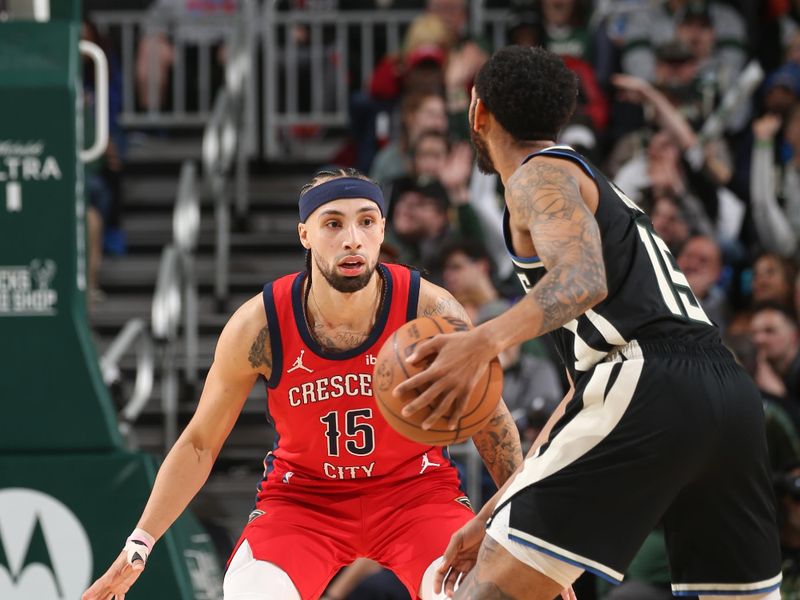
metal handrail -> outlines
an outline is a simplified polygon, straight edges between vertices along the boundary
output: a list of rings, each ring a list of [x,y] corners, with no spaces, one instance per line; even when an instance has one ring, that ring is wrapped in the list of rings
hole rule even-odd
[[[177,359],[177,344],[180,325],[183,319],[183,340],[185,361],[185,381],[192,383],[196,382],[198,312],[196,283],[193,271],[193,259],[191,254],[180,250],[174,245],[170,244],[164,248],[160,262],[151,313],[151,327],[154,339],[162,344],[163,348],[161,381],[162,385],[162,406],[164,414],[165,440],[165,447],[169,448],[177,438],[177,428],[179,381]]]
[[[200,228],[200,193],[197,181],[197,171],[195,162],[186,160],[182,165],[180,175],[176,203],[173,215],[173,239],[177,248],[186,252],[193,252],[196,246]]]
[[[229,43],[230,52],[225,72],[225,86],[217,93],[211,115],[203,134],[202,154],[204,174],[215,205],[216,242],[215,263],[215,296],[219,310],[223,309],[229,293],[230,228],[230,193],[231,175],[235,176],[235,211],[238,218],[243,218],[248,212],[247,163],[248,150],[244,141],[248,131],[253,129],[247,124],[251,113],[247,106],[252,102],[252,64],[253,28],[255,5],[249,0],[244,2],[233,36]]]
[[[133,391],[127,402],[120,412],[120,430],[123,435],[129,435],[131,425],[137,418],[150,399],[153,390],[155,377],[155,351],[150,333],[144,320],[136,318],[128,321],[112,342],[100,359],[100,368],[104,383],[109,386],[119,381],[121,376],[119,366],[121,359],[133,348],[136,354],[136,376]]]

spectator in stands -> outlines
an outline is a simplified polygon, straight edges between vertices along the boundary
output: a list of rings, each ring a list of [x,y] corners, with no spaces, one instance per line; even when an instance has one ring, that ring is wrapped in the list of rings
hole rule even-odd
[[[443,132],[447,131],[447,117],[444,100],[440,95],[428,92],[410,93],[404,97],[401,106],[401,132],[399,137],[381,150],[377,155],[370,171],[370,177],[387,186],[392,180],[410,173],[411,169],[411,163],[409,152],[422,132],[431,130]]]
[[[694,228],[702,233],[716,237],[724,244],[735,244],[739,236],[745,211],[744,203],[727,186],[731,182],[733,170],[725,157],[727,153],[722,142],[707,143],[703,146],[690,124],[665,95],[645,80],[618,74],[612,80],[624,99],[643,104],[653,111],[653,120],[661,128],[652,135],[645,155],[636,156],[620,168],[614,181],[635,201],[640,201],[642,188],[664,188],[681,199]]]
[[[420,133],[411,149],[411,175],[418,178],[425,177],[438,180],[445,188],[452,204],[456,207],[467,204],[470,200],[469,181],[473,166],[473,154],[470,144],[466,142],[458,142],[454,145],[450,144],[447,134],[441,131],[433,130],[427,130]]]
[[[786,44],[785,57],[785,62],[800,65],[800,28],[797,28],[790,36]]]
[[[435,15],[440,18],[445,25],[454,42],[458,43],[463,41],[469,39],[467,30],[469,19],[468,8],[466,0],[426,0],[426,9],[427,13]]]
[[[438,179],[446,167],[451,147],[446,133],[438,130],[425,130],[419,134],[415,142],[411,148],[412,174],[417,177],[426,177]]]
[[[780,528],[781,546],[783,562],[782,567],[783,580],[780,588],[781,598],[785,600],[800,600],[800,465],[796,460],[794,464],[790,464],[780,473],[776,479],[775,489],[778,502],[778,517]]]
[[[401,50],[395,54],[389,54],[380,60],[372,73],[366,90],[353,93],[350,104],[350,122],[351,144],[341,151],[343,155],[353,151],[356,156],[352,159],[361,171],[369,171],[378,152],[389,140],[392,134],[391,125],[396,108],[404,94],[419,93],[444,94],[444,66],[453,43],[452,36],[442,20],[434,14],[423,14],[414,19],[406,32]]]
[[[763,253],[754,261],[752,279],[752,299],[754,303],[758,303],[770,301],[779,303],[786,307],[793,307],[794,285],[797,270],[797,266],[793,261],[783,258],[773,253]]]
[[[491,318],[487,315],[497,316],[494,307],[507,308],[507,301],[502,299],[492,280],[492,262],[484,245],[478,241],[469,239],[455,238],[442,247],[440,256],[442,263],[443,285],[464,307],[473,323],[479,323]]]
[[[793,312],[785,306],[775,302],[763,302],[754,308],[750,324],[750,338],[756,350],[754,378],[760,389],[773,397],[788,399],[792,402],[798,402],[800,390],[800,340],[798,336],[798,328]]]
[[[674,256],[678,256],[683,246],[693,233],[688,216],[678,196],[665,189],[655,189],[650,192],[651,199],[646,199],[645,206],[649,205],[648,212],[655,231],[666,244]]]
[[[396,180],[392,187],[391,202],[388,219],[387,240],[398,249],[401,262],[421,267],[430,273],[430,277],[435,281],[441,282],[440,250],[450,236],[457,234],[472,238],[480,239],[482,235],[480,224],[469,204],[461,206],[457,209],[457,217],[452,224],[449,216],[450,201],[444,186],[436,180],[409,177]]]
[[[523,0],[512,3],[507,30],[512,44],[532,47],[542,45],[562,57],[566,66],[576,74],[579,84],[579,96],[573,121],[577,121],[582,126],[589,126],[590,142],[581,144],[582,149],[591,150],[596,144],[595,134],[605,131],[609,117],[608,100],[598,82],[591,64],[591,54],[583,0],[545,0],[540,6],[531,0]]]
[[[712,0],[663,0],[653,4],[647,4],[630,13],[628,21],[622,34],[623,40],[621,63],[623,72],[652,81],[655,71],[655,48],[674,39],[679,25],[689,15],[706,13],[715,33],[715,51],[721,68],[728,74],[726,81],[731,81],[742,69],[746,61],[747,35],[745,24],[740,14],[729,4]]]
[[[762,247],[785,257],[791,257],[796,254],[800,237],[800,103],[795,103],[788,115],[783,137],[791,158],[774,165],[775,140],[782,123],[781,117],[770,112],[754,122],[752,127],[755,140],[751,165],[750,190],[752,216]]]
[[[719,285],[722,269],[722,254],[718,244],[714,239],[708,236],[693,236],[686,241],[677,257],[677,264],[686,277],[693,292],[701,304],[708,317],[722,330],[726,330],[729,314],[729,308],[725,292]]]
[[[507,37],[509,44],[530,47],[541,46],[545,35],[543,29],[542,19],[537,4],[535,0],[512,0],[510,4],[509,18],[507,24]]]
[[[218,68],[224,61],[224,45],[222,41],[226,33],[226,22],[222,18],[218,24],[208,21],[207,17],[229,17],[239,9],[239,0],[209,0],[202,2],[189,2],[185,0],[154,0],[150,6],[147,24],[137,48],[135,71],[136,75],[136,94],[140,107],[159,111],[168,100],[167,90],[170,74],[175,60],[175,39],[179,39],[182,43],[205,44],[215,47],[216,63]],[[221,78],[220,68],[214,71],[217,80]],[[187,81],[191,83],[197,79],[188,76]],[[181,57],[188,65],[194,63]],[[212,81],[212,90],[217,86]]]
[[[784,118],[788,117],[789,113],[800,100],[800,64],[786,63],[769,75],[765,81],[763,89],[764,95],[763,101],[765,112],[777,115]]]
[[[550,51],[562,57],[567,56],[582,60],[588,64],[592,63],[593,53],[591,43],[591,37],[587,26],[590,6],[585,0],[540,0],[543,31],[544,35],[543,46]]]
[[[125,147],[125,137],[119,124],[118,118],[121,107],[121,78],[119,64],[107,41],[100,34],[95,24],[84,17],[81,29],[81,39],[93,42],[102,48],[108,58],[109,68],[109,141],[106,150],[101,157],[85,165],[85,189],[88,208],[86,213],[88,246],[87,277],[88,293],[91,304],[102,300],[106,297],[99,285],[99,273],[104,251],[106,237],[110,240],[109,248],[116,253],[125,250],[119,227],[120,203],[120,183],[122,167],[121,152]],[[95,110],[94,63],[84,57],[83,71],[84,115],[84,139],[94,140],[94,114]]]
[[[414,18],[405,35],[402,48],[399,53],[385,56],[377,65],[371,76],[369,86],[370,98],[379,101],[396,101],[407,87],[419,90],[441,92],[444,86],[443,67],[448,54],[454,43],[450,32],[441,18],[434,14],[424,14]]]

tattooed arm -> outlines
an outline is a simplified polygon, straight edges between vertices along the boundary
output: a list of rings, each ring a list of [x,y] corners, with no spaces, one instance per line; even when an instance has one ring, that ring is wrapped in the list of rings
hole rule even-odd
[[[605,298],[607,291],[600,233],[595,219],[581,192],[581,177],[589,179],[576,166],[568,165],[562,160],[539,157],[522,166],[509,180],[506,187],[506,199],[511,217],[512,232],[529,247],[517,249],[535,250],[548,271],[525,297],[506,312],[468,332],[439,336],[420,345],[407,361],[415,364],[433,353],[438,356],[425,370],[403,382],[394,391],[398,396],[415,389],[426,390],[403,408],[403,414],[408,416],[431,404],[434,408],[422,425],[429,427],[444,414],[451,413],[450,426],[454,428],[465,409],[465,399],[490,360],[504,349],[553,330],[574,319]]]
[[[474,443],[495,484],[499,489],[513,475],[522,463],[523,458],[519,434],[518,430],[502,398],[485,428],[472,437]]]
[[[501,400],[485,428],[473,436],[472,439],[495,484],[500,488],[521,463],[523,458],[518,430],[504,402]],[[417,314],[419,317],[436,315],[454,317],[470,323],[470,319],[462,305],[447,291],[423,279],[420,288],[420,296]]]
[[[509,179],[506,198],[510,213],[518,231],[532,240],[547,272],[519,304],[491,323],[492,339],[502,338],[501,348],[550,332],[584,313],[606,297],[607,287],[600,234],[596,221],[581,193],[580,184],[572,169],[559,160],[544,158],[530,161]]]

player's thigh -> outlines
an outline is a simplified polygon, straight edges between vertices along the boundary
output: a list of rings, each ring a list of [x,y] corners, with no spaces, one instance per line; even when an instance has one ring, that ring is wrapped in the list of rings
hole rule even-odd
[[[493,600],[499,598],[511,600],[552,600],[560,596],[563,586],[544,574],[519,560],[490,536],[487,535],[481,546],[476,565],[455,590],[454,600]],[[543,559],[548,558],[542,554]]]
[[[340,502],[332,499],[327,505],[295,500],[291,501],[271,500],[265,504],[263,513],[250,521],[243,531],[240,541],[240,546],[246,543],[253,558],[257,561],[274,565],[287,575],[303,600],[313,599],[320,596],[331,579],[342,567],[352,562],[359,555],[353,544],[361,532],[357,501]],[[254,592],[260,592],[265,588],[257,585],[257,581],[243,576],[243,583],[255,583]],[[232,558],[229,570],[235,565]],[[239,551],[237,547],[234,559]]]
[[[432,596],[432,582],[429,590],[422,590],[423,577],[434,562],[442,556],[453,534],[475,516],[467,505],[466,498],[457,488],[429,489],[418,487],[414,501],[404,503],[379,523],[374,521],[371,529],[374,541],[370,550],[370,557],[392,570],[406,587],[413,599],[418,595],[426,600]],[[402,488],[399,493],[402,499]]]
[[[302,600],[299,592],[287,573],[272,563],[255,559],[248,542],[244,540],[235,553],[226,572],[223,584],[224,600]]]

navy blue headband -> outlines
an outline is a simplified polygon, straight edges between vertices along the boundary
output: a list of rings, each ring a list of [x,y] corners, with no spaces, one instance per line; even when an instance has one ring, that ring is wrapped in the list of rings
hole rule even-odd
[[[342,199],[364,198],[376,202],[383,217],[386,213],[384,197],[379,186],[363,179],[352,177],[342,177],[332,179],[314,187],[302,194],[299,199],[299,209],[300,221],[305,223],[308,217],[319,207],[329,202]]]

